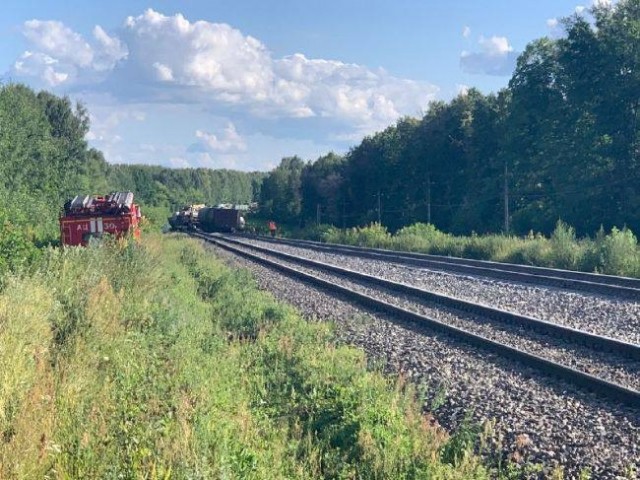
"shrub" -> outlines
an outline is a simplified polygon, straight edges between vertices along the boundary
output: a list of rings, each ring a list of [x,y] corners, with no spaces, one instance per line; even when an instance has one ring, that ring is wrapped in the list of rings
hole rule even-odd
[[[352,245],[389,248],[401,251],[413,251],[441,255],[472,258],[557,268],[587,271],[598,271],[604,273],[619,275],[640,276],[640,251],[635,235],[626,227],[621,230],[613,228],[610,234],[606,235],[602,227],[594,239],[577,239],[574,228],[559,220],[550,238],[531,232],[524,238],[501,235],[487,235],[455,236],[439,231],[434,225],[418,223],[403,228],[393,235],[389,234],[385,227],[375,223],[365,227],[358,227],[342,230],[332,227],[326,228],[321,236],[324,241]]]
[[[513,237],[497,235],[490,235],[481,237],[474,233],[469,237],[466,238],[463,254],[464,257],[487,260],[496,260],[505,258],[508,254],[508,252],[513,250],[517,241]]]
[[[378,223],[373,223],[367,226],[350,228],[343,231],[333,227],[327,229],[323,236],[323,240],[332,243],[339,243],[360,246],[367,246],[375,248],[389,248],[392,242],[392,238],[386,227]]]
[[[316,223],[312,225],[299,230],[290,232],[286,232],[286,237],[303,238],[308,240],[317,241],[327,241],[326,237],[328,233],[338,229],[330,225],[324,224],[317,225]]]
[[[321,240],[330,243],[342,243],[347,244],[345,232],[342,230],[332,226],[327,229],[322,236]]]
[[[434,244],[441,243],[450,238],[450,235],[440,231],[432,224],[416,223],[414,224],[403,228],[396,233],[395,238],[400,239],[404,237],[411,238],[418,238],[428,244]]]
[[[393,237],[391,248],[398,251],[421,252],[425,253],[430,251],[430,245],[428,241],[424,238],[417,235],[410,234],[412,235],[397,235]]]
[[[327,323],[309,323],[264,292],[257,291],[248,273],[232,271],[220,264],[198,242],[178,235],[164,236],[149,234],[143,246],[115,241],[84,248],[46,249],[33,275],[9,276],[0,297],[0,478],[15,478],[239,478],[487,478],[487,473],[467,442],[455,441],[455,465],[442,463],[440,455],[447,436],[422,418],[419,401],[409,385],[366,369],[365,352],[334,344],[331,329]],[[61,327],[66,332],[62,343],[53,338]]]
[[[580,263],[582,258],[583,252],[576,239],[574,228],[559,220],[551,236],[550,243],[551,248],[550,257],[553,266],[557,268],[570,269],[576,269]]]
[[[410,226],[405,227],[397,232],[393,239],[395,248],[402,249],[408,245],[411,250],[444,255],[451,255],[460,250],[460,246],[455,244],[455,238],[449,234],[440,231],[432,224],[417,223]]]
[[[25,230],[11,223],[6,219],[3,223],[0,216],[0,277],[7,272],[15,272],[33,264],[40,254],[34,243]]]
[[[550,258],[551,246],[549,240],[539,233],[535,234],[531,231],[525,238],[520,240],[511,251],[506,254],[504,261],[526,265],[547,266],[552,266]]]
[[[0,455],[3,460],[0,464],[0,477],[24,478],[22,467],[27,467],[28,462],[18,462],[19,458],[30,457],[35,460],[34,452],[37,448],[40,434],[37,430],[45,427],[44,420],[51,405],[40,397],[50,394],[50,385],[46,385],[46,372],[49,359],[48,352],[52,334],[49,322],[51,312],[55,307],[55,301],[46,285],[39,279],[30,281],[22,279],[11,278],[0,297]],[[6,470],[3,468],[6,460]],[[25,297],[27,291],[29,296]]]
[[[370,246],[376,248],[387,248],[391,243],[391,236],[386,227],[378,223],[372,223],[368,226],[355,229],[354,233],[355,235],[355,244],[361,246]]]
[[[143,220],[141,223],[141,227],[144,231],[155,230],[159,230],[168,223],[168,218],[171,214],[169,208],[157,206],[148,206],[142,205],[141,209],[143,216]]]
[[[615,275],[636,276],[640,276],[640,254],[637,239],[633,232],[625,227],[620,231],[614,226],[611,233],[605,236],[600,236],[596,238],[596,250],[599,254],[598,270],[603,273]]]

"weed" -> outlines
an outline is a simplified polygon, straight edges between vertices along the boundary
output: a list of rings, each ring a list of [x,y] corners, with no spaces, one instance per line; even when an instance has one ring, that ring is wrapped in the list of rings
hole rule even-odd
[[[323,228],[320,237],[326,242],[385,248],[402,251],[410,251],[441,255],[471,258],[584,271],[636,277],[640,277],[640,252],[636,236],[626,227],[621,230],[614,227],[608,235],[601,229],[594,239],[585,238],[577,240],[574,228],[559,220],[550,238],[531,232],[526,237],[519,237],[507,235],[487,235],[455,236],[439,231],[433,225],[418,223],[403,228],[393,235],[389,234],[385,227],[378,224],[342,230],[332,227]],[[302,238],[308,234],[317,239],[318,231],[300,231]]]
[[[163,238],[150,234],[145,237],[145,245],[116,241],[81,249],[44,249],[32,275],[8,276],[0,300],[0,477],[40,478],[485,478],[487,472],[472,452],[464,429],[452,443],[421,414],[421,402],[409,382],[383,376],[381,367],[370,370],[363,352],[346,346],[334,346],[332,328],[324,323],[306,323],[291,309],[256,289],[248,273],[229,271],[196,242],[177,235]]]

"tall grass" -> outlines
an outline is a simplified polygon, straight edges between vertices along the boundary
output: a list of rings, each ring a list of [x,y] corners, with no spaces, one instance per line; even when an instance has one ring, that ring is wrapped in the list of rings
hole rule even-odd
[[[363,353],[350,347],[334,347],[330,325],[305,323],[293,310],[256,289],[248,274],[232,272],[211,258],[198,243],[176,236],[166,239],[148,234],[144,246],[123,241],[83,248],[45,250],[35,272],[28,275],[6,277],[0,296],[0,478],[466,478],[487,478],[488,474],[468,444],[430,425],[423,417],[412,385],[367,369]]]
[[[391,235],[384,226],[375,223],[368,226],[343,230],[328,226],[322,228],[316,227],[311,231],[310,238],[334,243],[391,249],[514,263],[635,277],[640,277],[640,249],[635,235],[627,227],[620,230],[614,227],[608,234],[601,229],[594,238],[577,238],[573,228],[560,220],[550,238],[532,232],[524,237],[508,235],[484,235],[456,236],[439,231],[432,225],[419,223],[406,227]],[[302,237],[307,237],[303,232]]]

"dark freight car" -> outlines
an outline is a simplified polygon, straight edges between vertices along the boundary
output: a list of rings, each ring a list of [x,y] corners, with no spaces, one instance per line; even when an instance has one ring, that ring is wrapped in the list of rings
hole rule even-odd
[[[169,224],[174,231],[188,231],[196,229],[198,226],[198,213],[201,209],[205,208],[205,204],[193,204],[184,206],[181,210],[176,212],[170,217],[168,219]]]
[[[245,222],[241,211],[235,208],[205,207],[198,212],[198,222],[200,229],[206,232],[234,232],[243,229]]]

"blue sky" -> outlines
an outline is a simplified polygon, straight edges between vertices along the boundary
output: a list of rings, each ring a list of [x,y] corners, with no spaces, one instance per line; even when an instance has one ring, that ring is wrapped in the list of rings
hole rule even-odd
[[[518,54],[533,39],[561,34],[556,20],[590,7],[595,0],[480,1],[378,0],[303,0],[163,1],[113,0],[109,2],[5,0],[0,21],[0,69],[3,81],[19,81],[85,102],[91,114],[92,126],[87,138],[90,144],[103,151],[109,162],[158,164],[167,166],[266,170],[274,167],[283,156],[297,154],[310,160],[330,151],[344,153],[364,136],[394,123],[401,115],[419,116],[432,100],[449,100],[470,86],[489,94],[506,86]]]

